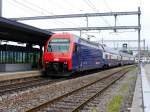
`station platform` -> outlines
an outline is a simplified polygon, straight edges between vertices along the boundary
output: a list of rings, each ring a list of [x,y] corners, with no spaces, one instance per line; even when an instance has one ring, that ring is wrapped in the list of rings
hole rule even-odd
[[[13,72],[0,72],[0,81],[11,80],[15,79],[24,78],[36,76],[40,76],[41,75],[41,71],[39,70],[33,70],[31,71],[27,71]]]
[[[138,74],[138,78],[137,78],[135,90],[133,99],[132,106],[130,110],[132,111],[130,112],[150,112],[150,71],[149,67],[150,69],[150,64],[145,64],[147,65],[141,65],[141,72],[142,73]]]

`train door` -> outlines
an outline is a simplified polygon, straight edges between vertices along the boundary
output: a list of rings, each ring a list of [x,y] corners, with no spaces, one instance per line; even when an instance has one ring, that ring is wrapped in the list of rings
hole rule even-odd
[[[80,69],[80,53],[79,46],[80,45],[76,44],[75,45],[73,52],[72,62],[73,68],[75,71],[79,71]]]

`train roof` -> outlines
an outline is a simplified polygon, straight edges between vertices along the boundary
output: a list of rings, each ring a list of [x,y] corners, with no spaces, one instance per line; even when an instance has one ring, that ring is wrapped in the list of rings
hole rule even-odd
[[[64,32],[62,33],[57,33],[53,35],[67,35],[69,37],[73,37],[73,42],[76,43],[81,44],[86,46],[90,46],[98,49],[99,47],[98,43],[93,42],[86,39],[82,38],[81,37],[71,33]]]
[[[102,46],[104,50],[104,52],[106,52],[119,55],[129,57],[135,57],[133,55],[126,53],[125,53],[121,51],[110,48],[105,45],[100,44],[100,46]]]
[[[80,37],[76,35],[72,34],[74,37],[74,42],[79,43],[79,42],[85,45],[86,44],[88,43],[89,44],[93,45],[97,47],[99,47],[99,44],[88,40]]]
[[[116,50],[108,47],[104,45],[102,45],[105,52],[106,52],[119,55],[119,53],[120,55],[119,50]]]
[[[131,57],[135,57],[133,55],[126,53],[125,53],[121,51],[120,50],[120,55],[122,56]]]

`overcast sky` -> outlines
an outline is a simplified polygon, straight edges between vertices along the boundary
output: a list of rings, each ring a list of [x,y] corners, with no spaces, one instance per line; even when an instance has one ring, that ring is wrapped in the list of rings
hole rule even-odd
[[[148,0],[3,0],[3,17],[11,18],[14,17],[20,17],[39,16],[50,15],[65,14],[86,13],[104,12],[117,11],[117,12],[124,11],[137,11],[139,5],[141,8],[141,13],[142,11],[141,20],[142,29],[141,34],[141,39],[146,39],[146,46],[148,45],[150,49],[150,45],[147,44],[150,43],[149,33],[150,31],[150,16],[149,12],[150,8],[150,1]],[[39,28],[46,29],[52,28],[73,27],[82,27],[86,26],[86,18],[79,18],[77,19],[64,19],[46,20],[26,21],[22,21],[22,22]],[[137,33],[137,31],[133,30],[128,31],[130,32],[124,31],[117,31],[120,33],[113,33],[113,31],[101,31],[99,34],[99,31],[91,31],[91,33],[83,32],[82,35],[85,38],[87,34],[91,35],[94,35],[96,38],[91,39],[94,40],[102,40],[102,38],[105,40],[126,40],[132,39],[130,40],[136,39],[138,38]],[[89,18],[89,26],[93,27],[96,26],[96,27],[101,26],[113,26],[114,24],[114,17],[93,17]],[[117,24],[120,25],[137,25],[137,16],[119,16],[117,20]],[[79,32],[71,32],[74,33],[78,35],[79,35]],[[136,45],[131,43],[128,45],[131,46]]]

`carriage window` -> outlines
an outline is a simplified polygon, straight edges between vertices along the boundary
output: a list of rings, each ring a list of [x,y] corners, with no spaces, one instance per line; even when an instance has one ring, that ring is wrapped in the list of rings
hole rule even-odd
[[[105,56],[105,59],[109,58],[108,57],[107,53]]]

